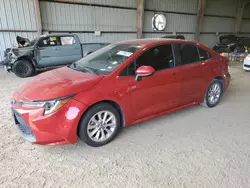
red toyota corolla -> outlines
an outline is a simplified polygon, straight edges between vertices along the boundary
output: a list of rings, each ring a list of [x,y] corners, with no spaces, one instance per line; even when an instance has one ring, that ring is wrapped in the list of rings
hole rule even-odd
[[[31,142],[39,144],[64,144],[77,142],[78,137],[91,146],[101,146],[108,143],[115,138],[121,128],[168,113],[198,104],[202,104],[207,107],[213,107],[218,104],[230,81],[230,75],[228,71],[229,61],[203,45],[196,42],[180,40],[157,39],[125,41],[109,45],[66,67],[61,68],[46,72],[35,77],[19,88],[14,94],[12,104],[12,110],[16,127],[24,138]]]

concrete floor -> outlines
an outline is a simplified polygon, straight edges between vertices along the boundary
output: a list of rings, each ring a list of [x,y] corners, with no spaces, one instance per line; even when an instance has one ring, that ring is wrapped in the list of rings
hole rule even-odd
[[[0,187],[54,187],[79,187],[83,188],[98,187],[123,187],[132,188],[139,187],[144,188],[148,187],[153,188],[174,187],[179,188],[183,187],[198,188],[206,187],[211,188],[245,188],[250,186],[250,78],[250,74],[243,71],[241,65],[233,65],[231,69],[232,79],[231,85],[218,106],[212,109],[208,109],[197,106],[130,127],[123,130],[116,140],[101,148],[92,148],[81,142],[75,145],[55,146],[43,146],[30,144],[22,139],[12,125],[13,121],[9,109],[9,102],[12,91],[22,84],[25,80],[6,73],[0,69],[0,170]]]

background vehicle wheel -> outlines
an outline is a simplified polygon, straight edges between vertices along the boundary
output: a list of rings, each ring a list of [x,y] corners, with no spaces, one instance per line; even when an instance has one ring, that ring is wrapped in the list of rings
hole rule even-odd
[[[222,96],[223,92],[223,82],[222,80],[218,80],[216,79],[212,81],[206,92],[203,103],[200,105],[211,108],[217,105],[219,102]]]
[[[31,62],[27,60],[19,60],[15,62],[12,68],[12,72],[14,72],[17,76],[22,78],[29,77],[33,75],[34,75],[35,71],[35,69]]]
[[[107,103],[101,103],[94,106],[85,113],[79,125],[78,130],[78,135],[82,141],[83,141],[90,146],[97,147],[107,144],[115,138],[119,131],[121,127],[121,121],[120,123],[121,118],[118,111],[111,105]]]

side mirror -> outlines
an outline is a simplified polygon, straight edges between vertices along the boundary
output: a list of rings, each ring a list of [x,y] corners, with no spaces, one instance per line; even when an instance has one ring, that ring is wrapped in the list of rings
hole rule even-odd
[[[138,81],[143,77],[153,76],[152,75],[154,74],[155,70],[153,67],[149,66],[143,66],[139,67],[136,71],[136,79],[134,80]]]

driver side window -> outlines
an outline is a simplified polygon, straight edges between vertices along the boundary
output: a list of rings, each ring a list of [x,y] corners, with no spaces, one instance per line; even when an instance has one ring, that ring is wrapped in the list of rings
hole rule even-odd
[[[61,45],[61,40],[60,42],[59,37],[55,37],[57,36],[53,37],[45,37],[40,40],[38,44],[39,47],[44,47],[53,46],[57,46]]]
[[[156,71],[158,71],[174,67],[174,57],[171,44],[166,44],[168,45],[162,45],[154,47],[145,52],[140,56],[132,63],[122,72],[122,74],[124,77],[126,73],[124,73],[124,71],[127,72],[127,76],[130,76],[135,75],[135,71],[141,66],[149,66],[153,67]]]

